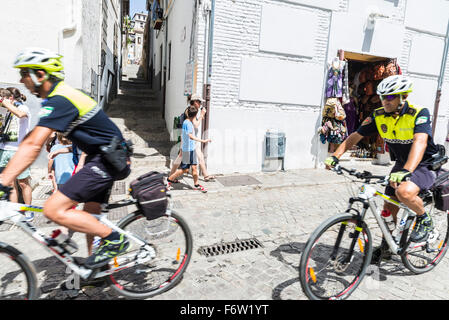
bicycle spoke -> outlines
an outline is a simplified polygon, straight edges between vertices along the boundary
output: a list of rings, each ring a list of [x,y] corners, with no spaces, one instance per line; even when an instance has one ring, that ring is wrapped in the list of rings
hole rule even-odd
[[[28,289],[28,285],[26,275],[22,269],[19,264],[16,263],[12,257],[4,253],[0,252],[0,267],[1,265],[0,274],[0,300],[16,300],[27,299]]]
[[[114,273],[109,277],[114,289],[127,296],[138,298],[148,297],[159,293],[176,284],[186,267],[190,258],[191,250],[191,236],[185,224],[177,218],[169,216],[165,216],[151,221],[136,216],[124,222],[122,227],[147,243],[145,246],[141,246],[136,243],[131,241],[131,245],[124,257],[118,259],[110,263],[110,268],[116,268]]]
[[[305,281],[304,285],[314,298],[327,299],[338,298],[345,295],[354,285],[358,281],[361,271],[365,265],[366,243],[362,229],[358,228],[354,220],[346,220],[344,221],[339,221],[329,226],[316,238],[314,243],[308,252],[304,252],[307,258],[305,269]]]
[[[427,212],[432,212],[431,216],[434,222],[434,228],[430,234],[428,240],[422,243],[411,243],[401,258],[404,264],[408,269],[417,274],[430,271],[432,269],[440,262],[447,250],[447,245],[449,225],[448,213],[432,209],[431,204],[425,208]]]

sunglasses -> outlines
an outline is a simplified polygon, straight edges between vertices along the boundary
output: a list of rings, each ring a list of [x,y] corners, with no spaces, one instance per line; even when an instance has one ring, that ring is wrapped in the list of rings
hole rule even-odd
[[[380,100],[382,101],[384,100],[391,101],[397,98],[398,95],[380,95]]]
[[[27,76],[30,72],[29,73],[29,69],[20,69],[20,70],[19,72],[21,77]]]

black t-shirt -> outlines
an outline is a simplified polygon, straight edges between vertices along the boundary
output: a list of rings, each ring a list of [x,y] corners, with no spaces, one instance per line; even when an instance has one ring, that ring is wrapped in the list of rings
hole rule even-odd
[[[422,160],[419,166],[429,165],[432,161],[432,156],[439,151],[433,140],[430,114],[428,108],[423,108],[418,114],[415,119],[414,133],[424,133],[428,134],[427,146]],[[413,142],[413,141],[406,143],[396,143],[386,142],[390,152],[394,155],[398,164],[404,165],[407,161]],[[379,133],[375,121],[375,113],[373,112],[371,116],[367,117],[357,131],[361,136],[370,136]],[[401,110],[399,116],[403,116],[407,111],[409,107],[407,102],[405,102],[404,106]]]
[[[105,113],[103,110],[99,110],[94,116],[85,122],[78,125],[68,134],[67,138],[77,145],[81,150],[90,155],[95,154],[100,152],[99,147],[110,143],[113,137],[116,136],[123,141],[123,137],[119,129]],[[66,98],[60,95],[56,95],[47,99],[43,100],[39,114],[40,118],[37,126],[50,128],[60,132],[65,132],[69,126],[73,121],[77,120],[79,116],[79,112],[75,105]],[[57,83],[55,83],[50,92],[54,89]]]

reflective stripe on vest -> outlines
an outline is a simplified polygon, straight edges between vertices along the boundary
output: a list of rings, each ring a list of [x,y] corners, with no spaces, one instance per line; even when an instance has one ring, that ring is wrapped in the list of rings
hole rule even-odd
[[[382,112],[384,108],[379,108],[374,111],[375,117],[374,117],[377,128],[380,135],[386,142],[398,144],[409,144],[413,143],[414,133],[416,118],[419,113],[423,108],[416,107],[409,105],[406,113],[396,118],[390,116],[386,117],[385,114],[377,114]]]
[[[67,85],[62,81],[57,84],[55,88],[48,96],[49,98],[55,96],[61,96],[69,100],[77,109],[79,113],[79,117],[69,125],[67,130],[64,133],[64,135],[68,135],[75,127],[93,117],[100,109],[96,101],[87,95],[82,92]]]

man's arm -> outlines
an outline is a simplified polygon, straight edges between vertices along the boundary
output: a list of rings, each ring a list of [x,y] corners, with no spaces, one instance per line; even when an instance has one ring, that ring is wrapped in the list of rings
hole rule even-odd
[[[17,151],[9,162],[5,169],[0,175],[1,183],[4,185],[8,186],[12,184],[18,175],[19,175],[34,162],[39,155],[41,150],[47,139],[54,130],[46,127],[36,126],[25,138],[21,143]]]
[[[410,152],[408,156],[407,161],[403,168],[411,172],[413,172],[417,167],[421,161],[424,155],[427,145],[428,138],[428,134],[426,133],[415,133],[414,135],[414,139]]]
[[[342,142],[334,153],[333,156],[340,158],[346,151],[350,149],[360,141],[363,137],[362,135],[361,135],[357,132],[353,132],[347,139]]]

